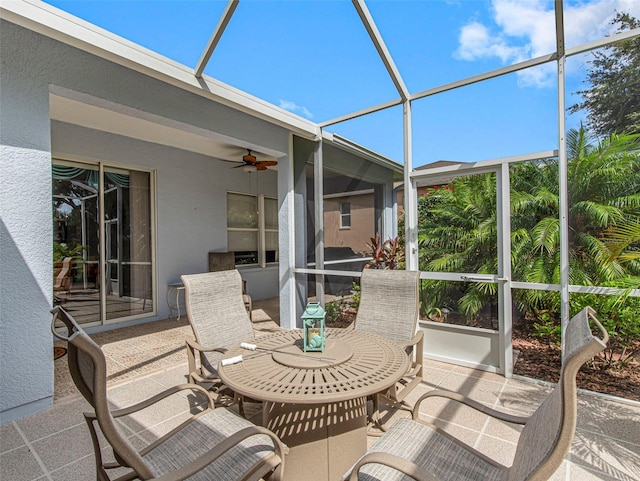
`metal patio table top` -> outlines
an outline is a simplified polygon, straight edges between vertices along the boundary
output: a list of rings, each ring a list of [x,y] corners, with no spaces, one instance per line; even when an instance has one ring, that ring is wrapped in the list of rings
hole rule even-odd
[[[325,352],[303,352],[303,330],[283,330],[249,341],[257,345],[255,352],[238,346],[230,349],[225,355],[225,359],[242,355],[242,362],[219,367],[219,374],[223,382],[236,392],[250,398],[279,403],[314,404],[339,402],[367,396],[383,391],[400,379],[409,367],[409,358],[401,347],[390,340],[375,334],[357,330],[330,328],[326,330]]]

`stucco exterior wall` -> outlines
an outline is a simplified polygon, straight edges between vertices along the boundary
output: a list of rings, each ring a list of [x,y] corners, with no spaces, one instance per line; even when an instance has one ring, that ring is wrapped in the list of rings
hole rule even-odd
[[[49,128],[47,75],[26,58],[22,59],[12,53],[9,44],[14,41],[12,28],[3,23],[0,27],[0,43],[3,47],[0,60],[0,334],[0,423],[20,415],[22,411],[10,412],[24,404],[26,412],[42,409],[50,405],[53,392],[52,344],[48,321],[52,297],[52,249],[50,141]]]
[[[325,247],[349,247],[356,253],[370,254],[370,249],[366,246],[375,235],[375,219],[374,194],[364,194],[324,199],[324,221]],[[350,203],[350,217],[351,223],[350,227],[341,227],[341,216],[340,203]]]
[[[163,286],[185,272],[206,271],[208,250],[226,248],[225,190],[247,191],[250,174],[219,175],[231,165],[208,157],[49,120],[49,92],[107,101],[216,132],[286,154],[289,144],[289,131],[164,83],[2,20],[0,27],[0,63],[0,242],[0,386],[0,422],[5,422],[51,406],[53,394],[53,366],[49,311],[52,302],[51,153],[82,159],[99,160],[154,169],[157,175],[158,239],[158,317],[166,317]],[[278,176],[269,172],[271,180],[261,177],[261,187],[274,195]],[[280,159],[285,176],[288,162],[286,155]]]
[[[157,295],[158,319],[166,318],[169,314],[165,296],[167,283],[179,281],[181,275],[208,271],[208,251],[223,252],[234,249],[227,245],[226,216],[226,195],[228,191],[253,194],[260,193],[277,198],[277,172],[271,171],[248,173],[232,168],[234,164],[195,153],[59,122],[53,122],[51,132],[53,158],[93,160],[97,159],[112,164],[154,171],[156,180],[157,256]],[[269,282],[264,282],[264,273],[258,268],[242,268],[243,276],[247,281],[248,293],[258,299],[278,296],[277,274],[270,268]]]

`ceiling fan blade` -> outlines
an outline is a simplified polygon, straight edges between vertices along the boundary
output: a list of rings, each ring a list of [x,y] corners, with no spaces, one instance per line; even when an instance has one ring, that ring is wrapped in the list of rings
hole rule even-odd
[[[276,161],[259,161],[258,160],[257,165],[268,166],[275,166],[279,163]]]
[[[256,169],[259,170],[267,170],[267,168],[264,164],[260,163],[257,163],[256,165]]]

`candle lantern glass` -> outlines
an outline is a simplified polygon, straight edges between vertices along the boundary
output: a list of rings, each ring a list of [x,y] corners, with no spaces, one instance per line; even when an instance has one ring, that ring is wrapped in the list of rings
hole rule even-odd
[[[303,334],[303,344],[304,352],[315,351],[324,352],[325,344],[325,312],[319,302],[309,302],[302,316]]]

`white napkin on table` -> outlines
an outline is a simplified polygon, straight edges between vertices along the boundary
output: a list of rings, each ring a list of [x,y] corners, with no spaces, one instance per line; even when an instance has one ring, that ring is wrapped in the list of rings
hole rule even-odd
[[[237,363],[242,362],[242,354],[237,356],[225,359],[222,359],[221,362],[222,366],[226,366],[228,365]]]

